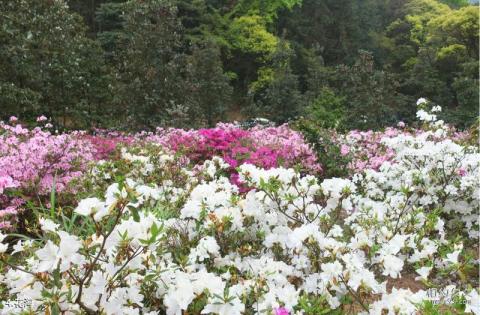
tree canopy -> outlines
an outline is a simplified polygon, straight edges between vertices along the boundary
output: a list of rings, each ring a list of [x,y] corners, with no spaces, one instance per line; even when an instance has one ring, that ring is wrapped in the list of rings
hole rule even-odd
[[[380,128],[398,119],[409,121],[415,113],[414,99],[424,96],[446,108],[444,119],[465,128],[476,120],[478,108],[479,7],[462,0],[274,0],[194,0],[57,0],[3,1],[0,5],[0,103],[3,119],[14,114],[27,121],[41,114],[49,115],[59,127],[70,128],[106,127],[113,126],[129,129],[152,128],[159,126],[212,126],[218,121],[264,117],[280,123],[304,116],[312,117],[320,125],[338,128]]]

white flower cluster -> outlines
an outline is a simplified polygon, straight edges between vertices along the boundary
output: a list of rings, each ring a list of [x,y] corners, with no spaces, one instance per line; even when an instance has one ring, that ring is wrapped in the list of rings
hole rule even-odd
[[[416,115],[419,120],[427,122],[431,122],[437,120],[437,116],[435,114],[431,114],[424,110],[420,110],[418,111],[417,111]]]
[[[439,128],[414,136],[401,135],[384,141],[396,152],[395,160],[382,166],[379,171],[367,170],[357,174],[352,179],[332,178],[319,183],[314,176],[302,176],[290,169],[279,168],[266,170],[248,164],[239,167],[240,179],[249,189],[243,193],[225,177],[220,175],[226,164],[218,157],[191,173],[195,177],[183,191],[172,193],[174,186],[131,179],[109,185],[103,198],[93,197],[80,201],[75,211],[88,227],[80,231],[80,227],[68,231],[57,222],[42,218],[43,239],[19,242],[7,256],[8,247],[0,236],[0,252],[9,269],[1,279],[11,298],[32,299],[31,310],[37,313],[42,307],[58,313],[156,314],[160,311],[169,315],[194,314],[315,314],[329,309],[343,312],[347,300],[351,308],[362,314],[413,314],[429,301],[428,286],[440,287],[450,283],[456,289],[453,298],[465,303],[465,311],[480,314],[480,309],[474,277],[465,270],[478,270],[478,263],[468,251],[479,237],[478,207],[480,187],[478,179],[480,156],[476,148],[463,146],[435,136]],[[165,217],[152,210],[165,205],[177,206],[186,193],[185,199],[177,209],[176,215]],[[415,286],[396,286],[399,280],[413,275]],[[123,157],[143,164],[151,161],[129,156]]]
[[[418,99],[416,104],[420,107],[416,114],[416,117],[421,121],[423,121],[429,123],[434,122],[437,120],[437,116],[432,113],[441,112],[442,109],[441,106],[437,105],[433,106],[430,110],[429,112],[423,109],[422,107],[424,107],[429,104],[429,101],[424,98],[419,98],[421,99]]]

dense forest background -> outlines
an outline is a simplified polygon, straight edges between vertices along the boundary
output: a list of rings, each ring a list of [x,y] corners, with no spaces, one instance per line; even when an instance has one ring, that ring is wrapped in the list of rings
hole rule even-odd
[[[414,118],[416,98],[425,97],[444,108],[444,119],[461,127],[468,127],[478,117],[479,75],[479,6],[464,0],[141,0],[134,1],[80,0],[14,0],[0,3],[0,119],[14,115],[25,121],[32,121],[41,114],[51,117],[58,128],[116,127],[122,129],[149,129],[159,126],[194,127],[211,126],[218,122],[263,117],[281,123],[304,117],[325,128],[351,129],[379,128],[400,120],[407,122]]]

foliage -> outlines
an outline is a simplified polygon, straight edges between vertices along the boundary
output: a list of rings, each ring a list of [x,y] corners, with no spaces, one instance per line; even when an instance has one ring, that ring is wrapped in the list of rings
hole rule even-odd
[[[322,128],[314,121],[306,118],[295,121],[292,127],[302,133],[308,143],[312,145],[312,147],[316,154],[319,161],[321,161],[322,169],[321,178],[347,177],[349,173],[348,168],[350,160],[349,156],[343,155],[338,141],[335,141],[339,136],[335,130]]]
[[[212,127],[219,121],[223,121],[225,117],[225,113],[227,109],[227,104],[231,103],[232,88],[229,83],[230,79],[223,71],[219,48],[212,43],[208,43],[203,47],[196,47],[189,58],[187,67],[194,103],[192,106],[200,126],[205,126]]]
[[[394,63],[399,64],[400,82],[403,93],[418,96],[425,96],[437,103],[447,104],[445,108],[445,117],[450,121],[462,127],[467,127],[474,122],[476,110],[473,109],[478,107],[478,99],[470,96],[478,90],[478,71],[470,71],[469,69],[478,69],[478,6],[466,6],[459,9],[451,9],[446,5],[430,0],[411,1],[407,7],[407,14],[403,21],[395,21],[389,28],[387,34],[396,44],[390,48],[396,50],[400,46],[400,52],[394,53],[400,58]]]
[[[322,102],[324,90],[330,90],[344,102],[331,110],[343,118],[337,128],[379,129],[399,121],[412,122],[415,111],[413,100],[424,96],[436,103],[444,105],[443,119],[464,129],[469,127],[478,115],[478,6],[462,0],[371,0],[365,1],[343,0],[243,0],[239,1],[209,0],[188,1],[184,0],[71,0],[47,1],[21,0],[2,3],[0,86],[0,103],[6,110],[2,113],[4,120],[13,114],[30,123],[39,115],[46,114],[61,128],[115,127],[127,130],[153,130],[156,126],[210,127],[219,121],[246,120],[264,116],[275,122],[283,123],[304,114],[306,109]]]
[[[298,76],[293,73],[291,68],[290,61],[293,52],[285,41],[281,41],[276,51],[272,57],[272,66],[261,69],[260,73],[262,76],[256,81],[252,83],[251,90],[252,97],[254,102],[253,106],[247,109],[253,110],[257,116],[265,117],[275,122],[284,123],[295,118],[302,110],[303,105],[303,100],[302,96],[299,92],[299,87]]]
[[[319,94],[306,109],[305,115],[314,124],[321,128],[337,128],[342,125],[345,118],[345,99],[342,97],[336,96],[334,92],[326,86],[319,93]]]
[[[276,37],[267,31],[265,22],[261,16],[253,15],[251,16],[242,16],[233,20],[229,31],[231,37],[230,41],[234,49],[237,49],[245,53],[249,53],[260,58],[269,58],[269,56],[275,52],[278,41]]]
[[[100,122],[104,113],[109,111],[110,90],[108,86],[109,80],[108,70],[103,61],[102,52],[98,43],[85,37],[85,28],[79,16],[69,10],[63,1],[22,1],[3,1],[0,5],[0,105],[4,119],[14,114],[25,119],[34,120],[39,114],[47,114],[63,125],[73,127],[83,126],[86,120],[91,124]]]
[[[396,82],[394,78],[387,73],[375,69],[374,66],[373,56],[367,52],[360,52],[359,57],[354,66],[340,66],[337,70],[337,77],[339,81],[342,80],[341,87],[348,100],[346,105],[347,109],[344,125],[351,129],[360,129],[377,128],[394,123],[397,119],[408,120],[413,116],[413,112],[408,110],[408,98],[401,94],[396,92]]]
[[[181,126],[185,124],[191,109],[191,95],[182,92],[189,89],[185,79],[186,73],[186,56],[180,49],[182,44],[180,30],[181,26],[176,15],[176,7],[167,1],[153,0],[142,2],[132,1],[126,2],[124,8],[122,38],[118,44],[119,48],[115,56],[116,77],[118,82],[115,86],[115,100],[117,104],[118,114],[129,124],[150,128],[163,124],[174,124]]]

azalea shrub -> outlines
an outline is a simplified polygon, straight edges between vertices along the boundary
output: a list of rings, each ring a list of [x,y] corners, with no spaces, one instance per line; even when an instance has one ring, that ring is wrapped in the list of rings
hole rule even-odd
[[[235,165],[237,180],[231,181],[232,164],[226,160],[228,144],[217,144],[218,136],[207,136],[213,147],[223,145],[224,149],[203,159],[153,140],[145,144],[120,147],[118,159],[97,162],[87,172],[83,188],[78,191],[78,200],[72,208],[33,209],[39,229],[30,235],[0,234],[1,291],[3,301],[29,301],[21,310],[15,303],[3,303],[3,312],[10,315],[22,312],[58,314],[219,314],[224,315],[247,314],[397,314],[480,313],[478,288],[479,180],[480,155],[476,146],[452,138],[450,127],[437,119],[431,111],[424,110],[429,116],[420,113],[422,132],[403,132],[378,140],[392,156],[376,167],[353,170],[350,176],[321,178],[294,168],[275,165],[265,167],[246,162]],[[234,129],[232,140],[242,138],[242,131]],[[200,133],[191,132],[192,137],[202,137]]]
[[[159,129],[155,132],[141,132],[133,134],[104,130],[94,130],[93,135],[85,132],[53,133],[48,130],[52,127],[45,116],[38,118],[39,126],[31,130],[24,127],[13,116],[10,124],[3,123],[0,128],[0,228],[13,228],[17,222],[22,226],[29,223],[19,222],[18,212],[29,214],[25,209],[49,203],[51,193],[55,192],[57,198],[70,199],[70,193],[80,193],[91,184],[96,175],[91,173],[97,168],[109,168],[119,170],[111,178],[126,175],[126,167],[132,163],[122,150],[135,148],[135,152],[143,151],[143,155],[156,156],[159,144],[169,157],[180,156],[180,168],[167,168],[172,172],[188,165],[192,169],[215,157],[222,157],[229,166],[225,171],[232,182],[239,185],[236,167],[247,162],[265,168],[282,166],[295,168],[306,173],[317,174],[321,172],[322,168],[309,144],[305,142],[302,134],[291,129],[286,125],[277,127],[260,126],[243,129],[240,125],[230,124],[219,124],[216,128],[195,130],[171,129]],[[29,207],[25,206],[26,200],[30,203]],[[90,164],[95,164],[91,169]]]
[[[82,139],[89,141],[91,146],[93,146],[95,153],[95,160],[106,160],[115,159],[115,153],[117,152],[117,148],[121,145],[129,145],[133,143],[135,139],[131,135],[116,131],[111,131],[99,129],[95,129],[92,134],[85,134]]]
[[[450,139],[456,143],[473,145],[478,137],[474,130],[468,131],[460,131],[438,119],[437,115],[442,109],[438,106],[433,106],[427,113],[428,102],[425,98],[421,98],[416,102],[419,109],[417,113],[418,123],[412,126],[408,126],[404,122],[400,122],[394,127],[388,127],[382,130],[369,130],[365,131],[359,130],[352,130],[345,133],[340,133],[333,129],[324,129],[305,119],[297,121],[294,127],[302,132],[310,143],[314,144],[318,159],[322,162],[324,178],[350,176],[360,171],[371,169],[378,170],[386,162],[394,162],[396,155],[395,148],[386,145],[384,140],[398,137],[402,135],[418,135],[431,129],[431,125],[442,125],[441,129],[436,128],[437,132],[432,136],[438,139]]]
[[[0,122],[0,228],[11,228],[17,214],[22,212],[26,202],[48,199],[52,190],[59,192],[74,192],[76,187],[70,187],[70,183],[75,179],[83,175],[94,155],[94,149],[89,142],[82,140],[82,132],[76,132],[61,134],[56,134],[48,131],[51,126],[48,122],[44,126],[28,129],[17,123],[17,117],[12,117],[9,124]],[[48,120],[43,116],[36,119],[40,124]]]
[[[402,128],[395,128],[389,127],[382,131],[363,131],[353,130],[344,135],[341,135],[334,138],[336,144],[339,148],[340,154],[349,160],[347,166],[351,174],[366,169],[372,169],[377,170],[386,162],[395,161],[396,153],[392,147],[385,145],[384,140],[390,138],[395,138],[401,135],[417,135],[423,133],[425,129],[417,129],[411,128],[405,129],[405,125],[401,124]],[[450,139],[457,143],[461,143],[468,139],[468,133],[456,131],[454,128],[449,127],[442,130],[441,134],[435,134],[436,139]]]
[[[280,166],[294,168],[302,173],[319,174],[323,171],[315,153],[299,132],[293,130],[286,125],[276,127],[254,126],[246,130],[235,124],[218,124],[216,128],[195,130],[169,129],[158,129],[155,135],[146,137],[146,140],[158,143],[174,152],[187,156],[195,164],[199,164],[216,156],[222,158],[229,166],[226,171],[230,174],[230,180],[243,191],[236,168],[244,164],[251,164],[267,169]]]
[[[279,166],[296,168],[300,171],[313,174],[321,172],[321,167],[311,147],[304,139],[302,134],[292,129],[287,124],[275,127],[259,125],[246,127],[239,124],[231,124],[220,123],[214,128],[191,130],[172,128],[157,128],[155,132],[141,132],[134,134],[128,134],[114,131],[96,130],[95,135],[84,136],[91,141],[96,150],[98,159],[109,159],[119,145],[137,145],[144,146],[150,143],[156,143],[173,152],[185,156],[194,164],[199,164],[216,156],[221,157],[231,166],[232,171],[238,166],[246,163],[256,165],[263,168],[270,168]]]
[[[295,168],[302,172],[314,174],[321,172],[321,166],[309,144],[305,142],[301,133],[293,130],[286,125],[275,127],[254,126],[246,130],[235,124],[218,124],[216,128],[194,130],[172,129],[158,129],[155,135],[146,138],[147,140],[154,141],[173,151],[187,156],[190,160],[198,163],[210,159],[215,156],[221,157],[233,170],[238,166],[244,164],[252,164],[267,169],[280,166]]]

